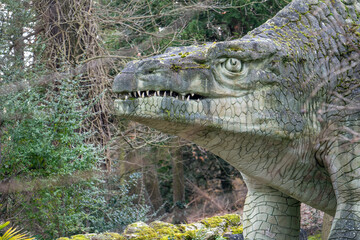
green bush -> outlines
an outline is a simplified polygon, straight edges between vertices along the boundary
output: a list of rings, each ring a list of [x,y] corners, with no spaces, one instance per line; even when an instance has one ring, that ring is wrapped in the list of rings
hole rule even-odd
[[[32,88],[10,95],[0,97],[0,101],[6,114],[1,130],[2,155],[0,173],[0,181],[5,182],[9,181],[16,182],[17,187],[6,193],[0,193],[0,198],[3,204],[0,215],[4,219],[14,219],[14,223],[35,234],[38,239],[53,239],[60,236],[66,236],[80,233],[106,231],[116,228],[120,229],[130,222],[145,219],[149,209],[141,203],[135,203],[139,196],[130,192],[131,187],[136,186],[140,174],[131,175],[126,181],[116,176],[107,177],[101,172],[102,150],[94,145],[87,143],[88,137],[95,133],[86,131],[84,121],[91,103],[82,100],[79,96],[80,83],[79,79],[68,79],[47,88]],[[109,190],[108,186],[109,181],[116,183],[118,188]]]

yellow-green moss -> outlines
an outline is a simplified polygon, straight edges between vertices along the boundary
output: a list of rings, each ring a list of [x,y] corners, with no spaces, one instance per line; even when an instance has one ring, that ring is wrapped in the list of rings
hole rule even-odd
[[[182,224],[178,225],[178,229],[183,232],[187,232],[191,230],[197,230],[206,228],[206,227],[203,223],[199,222],[195,222],[197,223],[187,224]]]
[[[174,240],[197,239],[206,236],[213,236],[219,234],[221,235],[223,231],[230,231],[235,234],[242,233],[242,226],[240,226],[240,216],[236,214],[229,214],[222,216],[218,216],[207,218],[195,223],[174,225],[166,222],[156,221],[150,223],[150,226],[142,222],[138,222],[128,225],[123,234],[123,235],[116,233],[90,234],[83,234],[75,235],[70,238],[63,237],[57,240],[90,240],[94,239],[99,240],[124,240],[128,239],[137,240],[145,240],[149,239],[164,240]]]
[[[90,238],[89,238],[84,235],[78,234],[80,235],[77,235],[71,236],[71,239],[74,240],[90,240]]]
[[[71,238],[62,237],[57,239],[58,240],[90,240],[94,239],[99,240],[126,240],[126,238],[117,233],[109,233],[97,234],[91,233],[93,234],[80,234],[72,236],[71,237]]]
[[[104,233],[96,236],[96,240],[126,240],[126,238],[117,233]]]
[[[176,233],[174,234],[161,236],[159,240],[182,240],[186,239],[186,234],[182,233]]]
[[[180,233],[180,231],[175,225],[168,223],[159,221],[155,221],[150,224],[150,225],[158,234],[162,236],[165,235],[173,235],[176,233]]]
[[[200,229],[196,230],[191,230],[187,231],[184,235],[185,239],[195,239],[204,238],[206,234],[206,230],[204,229]]]
[[[321,240],[321,234],[320,233],[312,236],[310,236],[307,238],[310,240]]]
[[[243,232],[243,225],[239,226],[237,226],[231,227],[231,232],[234,234],[242,234]]]
[[[106,233],[104,234],[110,236],[115,240],[124,240],[127,239],[123,236],[117,233]]]
[[[236,214],[227,214],[222,216],[221,217],[221,218],[226,219],[229,225],[231,226],[235,226],[240,225],[241,221],[240,215]]]
[[[191,54],[189,52],[185,52],[185,53],[180,52],[178,55],[180,55],[181,58],[184,58],[188,56],[189,55]]]
[[[137,222],[132,224],[131,224],[126,228],[124,232],[124,236],[130,238],[134,240],[142,240],[155,239],[159,236],[158,235],[154,229],[150,227],[146,224],[142,222]]]
[[[176,72],[180,71],[181,69],[182,71],[182,67],[174,64],[172,64],[170,68],[172,70]]]
[[[206,227],[211,228],[221,227],[226,228],[228,224],[227,220],[219,216],[215,216],[215,217],[206,218],[200,221],[206,226]]]

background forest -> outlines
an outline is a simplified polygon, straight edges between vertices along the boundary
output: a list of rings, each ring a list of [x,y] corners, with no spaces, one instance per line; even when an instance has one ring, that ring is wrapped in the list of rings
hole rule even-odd
[[[176,137],[166,135],[144,126],[114,117],[112,113],[113,96],[111,92],[111,85],[114,77],[128,61],[162,53],[167,47],[236,39],[263,23],[288,3],[284,0],[262,0],[258,1],[242,0],[196,0],[192,1],[172,0],[0,0],[0,223],[7,221],[26,230],[38,239],[50,239],[86,232],[120,231],[128,224],[135,221],[159,218],[178,223],[218,212],[238,211],[241,207],[246,190],[237,171],[222,160],[199,147]]]

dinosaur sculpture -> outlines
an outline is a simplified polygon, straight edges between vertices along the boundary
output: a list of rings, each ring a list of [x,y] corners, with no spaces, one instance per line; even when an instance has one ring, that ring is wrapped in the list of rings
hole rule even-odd
[[[274,17],[242,38],[237,40],[168,49],[164,54],[139,61],[130,62],[115,79],[113,89],[120,96],[115,102],[116,114],[144,124],[164,132],[180,136],[206,148],[230,163],[242,173],[249,191],[244,208],[244,235],[246,239],[299,239],[300,201],[332,215],[334,219],[329,239],[360,239],[360,148],[358,134],[360,130],[360,26],[360,0],[294,0]]]

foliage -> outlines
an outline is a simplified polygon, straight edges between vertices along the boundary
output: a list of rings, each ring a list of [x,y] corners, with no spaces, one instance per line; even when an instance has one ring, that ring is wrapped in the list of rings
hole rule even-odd
[[[308,237],[308,240],[321,240],[321,233],[317,233],[319,234],[313,235]]]
[[[203,11],[196,14],[185,28],[181,35],[182,39],[192,39],[199,42],[210,41],[220,41],[238,38],[242,36],[249,31],[263,23],[271,17],[286,5],[289,1],[278,1],[270,0],[266,1],[252,2],[248,0],[235,0],[230,2],[222,0],[217,3],[218,8],[207,11]]]
[[[129,57],[133,57],[139,54],[142,56],[161,53],[165,49],[170,46],[176,46],[213,41],[219,41],[239,38],[249,31],[260,25],[275,14],[290,1],[284,0],[266,0],[260,1],[240,0],[228,1],[224,0],[218,1],[209,0],[203,1],[185,1],[165,0],[143,1],[118,1],[102,0],[98,6],[98,12],[102,19],[103,37],[105,41],[105,46],[109,51],[114,52],[122,51],[123,52],[133,54]],[[133,51],[129,52],[129,46]]]
[[[36,238],[31,238],[27,237],[27,234],[21,233],[14,228],[10,227],[1,237],[0,235],[0,240],[31,240]],[[10,224],[10,222],[6,222],[6,223],[0,225],[0,230],[4,228],[8,225]]]
[[[24,200],[25,194],[17,194],[18,197],[22,197],[21,202],[21,206],[25,209],[36,209],[36,212],[25,211],[22,219],[18,219],[18,221],[26,224],[31,230],[37,229],[38,234],[40,234],[39,239],[53,239],[57,237],[87,232],[105,232],[111,230],[121,230],[128,224],[139,220],[146,221],[149,210],[145,205],[137,203],[139,196],[135,194],[130,194],[130,189],[137,184],[140,175],[136,174],[130,176],[129,180],[121,182],[119,188],[111,192],[107,189],[103,187],[107,182],[99,183],[98,179],[91,180],[72,183],[71,185],[55,187],[41,190],[33,193]]]
[[[0,170],[0,177],[3,179],[8,176],[15,176],[21,174],[34,177],[39,176],[45,177],[53,175],[63,175],[85,170],[94,169],[96,163],[100,160],[99,151],[93,145],[85,143],[86,137],[92,133],[84,132],[80,132],[82,121],[86,116],[87,108],[86,104],[77,97],[78,82],[74,80],[65,80],[58,86],[55,94],[51,93],[52,89],[32,89],[16,93],[5,101],[3,106],[8,116],[8,121],[4,121],[3,125],[5,130],[2,135],[4,146],[3,150],[5,154],[2,162],[3,166]],[[15,119],[18,114],[21,119]]]
[[[87,114],[89,105],[77,96],[80,81],[76,78],[62,81],[61,85],[55,84],[48,88],[31,88],[25,91],[1,98],[6,114],[3,124],[2,138],[4,155],[0,172],[0,179],[18,179],[18,186],[12,191],[0,195],[4,204],[3,212],[5,216],[11,217],[25,228],[37,234],[39,239],[52,239],[58,236],[62,236],[89,231],[106,231],[114,228],[119,229],[134,221],[145,220],[149,210],[142,202],[136,203],[139,196],[130,192],[131,188],[137,184],[140,174],[133,175],[126,181],[114,176],[104,179],[98,167],[102,162],[102,153],[100,149],[85,141],[92,133],[82,129],[82,123]],[[111,181],[120,187],[110,190],[105,187]],[[27,185],[21,185],[21,182],[33,182]]]

